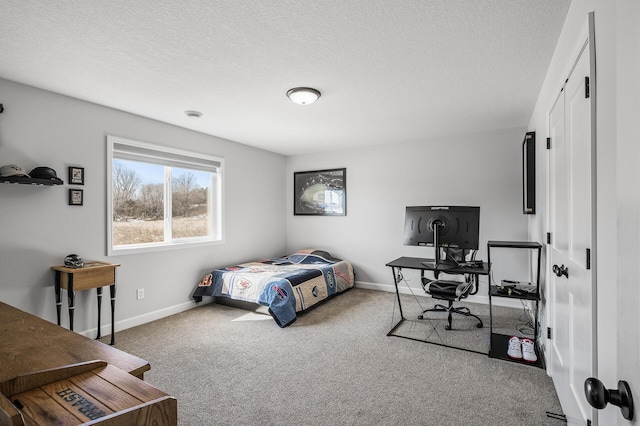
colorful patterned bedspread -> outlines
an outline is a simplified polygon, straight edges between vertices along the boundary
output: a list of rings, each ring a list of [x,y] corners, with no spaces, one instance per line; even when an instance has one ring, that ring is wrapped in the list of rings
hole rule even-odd
[[[349,262],[332,257],[328,252],[320,250],[301,250],[289,256],[230,266],[212,271],[203,278],[193,295],[195,302],[201,302],[203,296],[219,296],[256,303],[269,307],[269,312],[280,327],[286,327],[295,321],[297,312],[305,311],[318,303],[353,287],[355,282],[353,267]]]

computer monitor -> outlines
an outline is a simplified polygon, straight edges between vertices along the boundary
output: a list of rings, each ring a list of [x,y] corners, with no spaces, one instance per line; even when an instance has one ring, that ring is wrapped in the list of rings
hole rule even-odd
[[[438,267],[456,266],[456,261],[464,260],[465,253],[469,250],[479,250],[479,226],[480,208],[468,206],[406,206],[404,237],[404,245],[435,247],[435,262]],[[446,252],[457,252],[458,256],[447,259],[441,259],[440,248],[444,248]]]

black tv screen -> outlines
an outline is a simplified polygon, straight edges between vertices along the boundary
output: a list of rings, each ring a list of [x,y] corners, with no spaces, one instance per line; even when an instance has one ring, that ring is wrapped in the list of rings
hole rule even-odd
[[[436,224],[438,231],[438,246],[446,248],[457,248],[467,250],[479,250],[479,226],[480,208],[468,206],[406,206],[404,237],[404,245],[434,247],[434,241],[433,228]]]

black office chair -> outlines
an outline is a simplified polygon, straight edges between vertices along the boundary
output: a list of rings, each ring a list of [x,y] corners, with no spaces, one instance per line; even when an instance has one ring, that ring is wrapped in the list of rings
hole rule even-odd
[[[465,280],[462,282],[437,279],[439,273],[435,273],[435,280],[422,276],[421,283],[424,291],[435,299],[447,301],[448,305],[437,304],[432,308],[424,310],[418,319],[425,319],[425,312],[448,312],[446,329],[451,331],[452,325],[452,314],[454,313],[478,319],[477,328],[483,328],[483,322],[479,317],[471,313],[468,307],[454,307],[452,303],[465,299],[470,295],[478,293],[478,284],[476,281],[476,275],[472,274],[465,274]],[[473,252],[472,259],[475,259],[475,252]],[[462,259],[464,259],[464,250],[462,253]]]

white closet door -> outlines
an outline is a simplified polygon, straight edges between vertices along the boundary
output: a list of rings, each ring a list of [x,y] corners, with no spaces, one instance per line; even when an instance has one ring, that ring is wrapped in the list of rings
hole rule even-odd
[[[548,248],[550,273],[550,309],[552,336],[550,343],[550,369],[561,403],[569,424],[586,425],[588,419],[593,419],[595,412],[585,399],[583,387],[585,380],[593,375],[594,335],[595,331],[593,303],[593,277],[588,253],[592,248],[592,171],[591,98],[587,96],[585,78],[590,78],[590,62],[589,45],[587,41],[549,117],[551,144],[549,152],[550,166],[550,220],[551,242]]]

